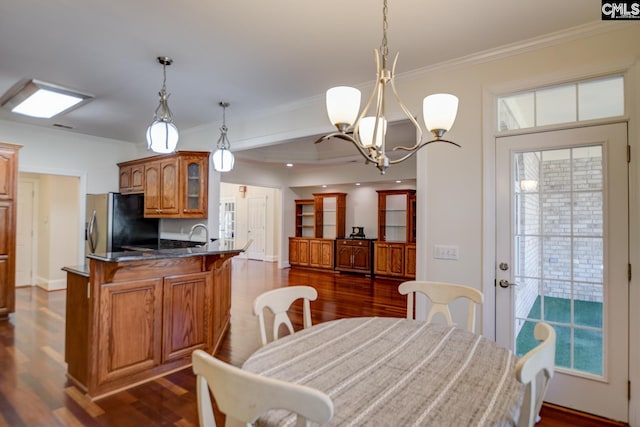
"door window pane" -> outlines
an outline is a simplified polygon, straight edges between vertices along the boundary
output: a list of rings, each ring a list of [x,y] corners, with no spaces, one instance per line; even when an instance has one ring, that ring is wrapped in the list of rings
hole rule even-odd
[[[622,76],[615,77],[580,83],[578,85],[578,102],[579,120],[587,120],[610,117],[615,117],[624,115],[624,81]]]
[[[570,85],[541,90],[536,91],[536,125],[541,126],[553,124],[572,122],[576,121],[577,117],[576,106],[576,85]]]
[[[515,291],[515,305],[516,349],[519,356],[532,347],[533,328],[537,321],[549,322],[557,332],[556,366],[583,371],[597,375],[602,375],[603,315],[603,243],[603,172],[602,146],[586,146],[578,148],[547,150],[514,154],[514,175],[513,211],[515,228],[513,238],[514,280],[517,284]],[[534,181],[540,185],[522,186],[524,181]],[[593,355],[593,360],[589,360],[589,354]]]
[[[501,131],[514,129],[529,128],[535,126],[534,107],[534,92],[526,93],[502,97],[498,99],[498,129]]]
[[[534,90],[523,93],[505,95],[497,98],[497,132],[549,125],[624,116],[625,112],[624,103],[624,76],[615,76],[593,80],[566,84],[548,88]]]

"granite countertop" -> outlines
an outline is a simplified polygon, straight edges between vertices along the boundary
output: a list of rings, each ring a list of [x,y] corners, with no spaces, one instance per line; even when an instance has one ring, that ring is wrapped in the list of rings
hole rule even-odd
[[[216,240],[200,247],[177,248],[169,249],[156,249],[128,247],[129,251],[88,254],[87,258],[105,262],[118,262],[148,260],[172,258],[179,258],[197,256],[215,255],[239,252],[244,252],[252,242],[250,241],[242,247],[236,245],[234,240]]]
[[[65,271],[76,274],[81,276],[88,277],[90,276],[90,271],[88,263],[83,265],[71,266],[66,266],[61,269]]]

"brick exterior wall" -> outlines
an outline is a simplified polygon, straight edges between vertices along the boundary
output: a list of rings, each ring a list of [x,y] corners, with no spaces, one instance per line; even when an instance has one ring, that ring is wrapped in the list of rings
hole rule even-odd
[[[515,291],[516,299],[515,316],[526,318],[538,295],[587,301],[602,302],[603,286],[603,182],[602,157],[581,156],[581,148],[573,149],[574,159],[568,158],[569,150],[562,150],[567,156],[546,152],[530,152],[517,156],[516,172],[518,183],[527,180],[539,181],[536,189],[516,193],[516,218],[515,265],[519,267],[514,273],[515,280],[519,285]]]

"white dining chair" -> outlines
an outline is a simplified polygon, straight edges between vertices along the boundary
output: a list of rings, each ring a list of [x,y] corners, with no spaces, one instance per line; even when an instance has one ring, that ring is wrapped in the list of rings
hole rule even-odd
[[[476,305],[482,306],[484,299],[482,292],[475,288],[465,285],[441,282],[425,281],[408,281],[401,284],[398,289],[400,293],[407,296],[407,319],[414,319],[414,295],[419,292],[425,295],[430,299],[432,306],[427,318],[429,323],[437,313],[441,313],[445,318],[449,326],[454,325],[449,307],[451,302],[459,298],[465,298],[469,300],[468,315],[466,329],[475,333],[475,319]]]
[[[329,422],[333,416],[333,403],[330,397],[321,391],[308,387],[258,375],[226,363],[201,350],[195,350],[192,354],[192,367],[196,376],[197,398],[200,427],[216,427],[210,390],[219,410],[226,415],[226,427],[253,425],[260,416],[272,409],[283,409],[297,413],[297,427],[309,426],[309,420],[321,424]]]
[[[525,394],[517,427],[533,427],[536,422],[539,421],[539,413],[543,402],[543,398],[549,383],[554,374],[555,358],[556,336],[555,330],[549,325],[545,323],[538,323],[534,330],[534,337],[541,343],[521,357],[516,364],[515,374],[518,381],[525,385]]]
[[[293,326],[287,314],[287,312],[293,302],[299,299],[303,299],[303,328],[309,328],[312,324],[311,318],[310,301],[316,300],[318,295],[317,290],[310,286],[299,285],[280,288],[265,292],[254,299],[253,313],[258,317],[262,345],[266,345],[268,341],[266,333],[266,328],[264,316],[264,309],[267,308],[274,314],[273,335],[273,340],[278,339],[280,327],[283,323],[292,335],[294,332]]]

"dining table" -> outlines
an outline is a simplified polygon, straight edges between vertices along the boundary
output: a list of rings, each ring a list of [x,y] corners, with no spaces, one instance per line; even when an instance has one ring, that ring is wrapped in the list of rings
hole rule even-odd
[[[320,323],[269,343],[250,356],[243,365],[243,369],[262,375],[312,387],[326,393],[334,403],[334,414],[328,426],[351,426],[516,426],[524,395],[524,386],[515,379],[515,357],[513,352],[482,336],[457,327],[403,318],[379,317],[358,317],[339,319]],[[271,410],[259,418],[256,426],[293,426],[296,421],[295,415],[285,410]]]

